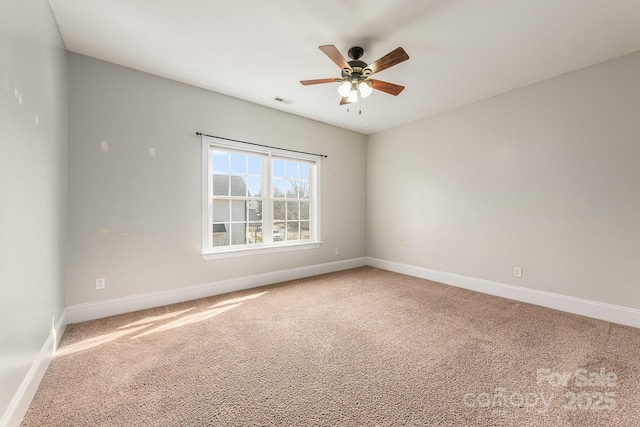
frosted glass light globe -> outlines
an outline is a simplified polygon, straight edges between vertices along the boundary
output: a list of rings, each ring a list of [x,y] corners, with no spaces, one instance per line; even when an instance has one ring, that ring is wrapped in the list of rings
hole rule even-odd
[[[351,90],[351,82],[347,81],[345,81],[338,87],[338,91],[341,96],[345,97],[349,96],[349,94]]]
[[[360,83],[358,87],[362,98],[365,98],[369,96],[372,92],[373,91],[371,87],[364,81]]]

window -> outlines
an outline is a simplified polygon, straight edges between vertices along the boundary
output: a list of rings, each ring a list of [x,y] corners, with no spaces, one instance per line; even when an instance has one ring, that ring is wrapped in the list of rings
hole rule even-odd
[[[202,253],[205,259],[211,259],[274,251],[319,247],[319,159],[314,156],[261,147],[255,150],[253,146],[203,136],[203,220]]]

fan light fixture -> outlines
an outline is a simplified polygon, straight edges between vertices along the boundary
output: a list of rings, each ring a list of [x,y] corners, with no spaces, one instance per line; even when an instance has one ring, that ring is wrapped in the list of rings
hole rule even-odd
[[[353,83],[349,80],[345,80],[338,88],[338,92],[342,97],[346,97],[349,103],[356,103],[359,99],[363,99],[368,97],[372,93],[372,89],[366,81],[361,81],[358,83]]]
[[[371,94],[373,90],[366,81],[362,81],[358,86],[358,88],[360,92],[362,98],[366,98],[367,97]]]
[[[352,85],[350,81],[345,81],[338,87],[338,91],[340,95],[344,97],[348,97],[351,90]]]
[[[351,90],[347,98],[347,101],[350,103],[357,103],[358,101],[358,94],[357,89],[353,89],[355,90]]]

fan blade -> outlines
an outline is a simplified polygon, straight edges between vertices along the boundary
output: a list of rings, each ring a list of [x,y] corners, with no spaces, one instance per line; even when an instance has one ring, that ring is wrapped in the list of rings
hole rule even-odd
[[[402,47],[399,47],[394,50],[376,61],[365,68],[371,70],[371,74],[376,73],[405,61],[409,59],[409,57]]]
[[[372,82],[371,87],[373,88],[390,94],[396,96],[404,89],[404,86],[373,79],[368,79],[366,80]]]
[[[340,104],[340,105],[351,104],[349,103],[351,102],[347,101],[347,97],[342,97]]]
[[[333,62],[337,64],[340,69],[351,69],[351,68],[346,59],[345,59],[334,45],[323,45],[318,48],[323,51]]]
[[[326,78],[324,79],[304,80],[303,80],[299,82],[303,85],[310,85],[326,83],[330,83],[342,81],[342,79],[338,78]]]

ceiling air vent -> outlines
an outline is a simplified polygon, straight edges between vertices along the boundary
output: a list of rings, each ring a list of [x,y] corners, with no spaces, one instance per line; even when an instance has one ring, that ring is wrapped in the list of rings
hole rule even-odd
[[[295,103],[293,102],[295,101],[291,100],[278,96],[277,96],[273,98],[275,101],[290,105],[291,104]]]

